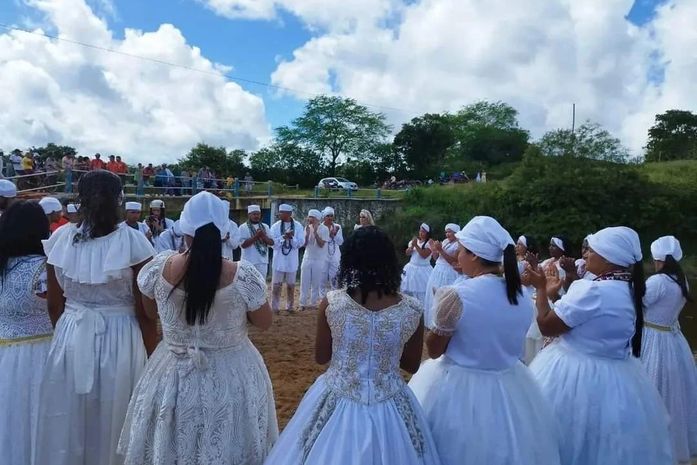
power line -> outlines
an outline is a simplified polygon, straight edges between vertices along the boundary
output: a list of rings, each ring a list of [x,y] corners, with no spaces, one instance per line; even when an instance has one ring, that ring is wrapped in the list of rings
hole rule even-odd
[[[100,51],[119,55],[131,58],[177,68],[208,75],[221,76],[236,82],[240,82],[292,93],[305,95],[310,98],[319,96],[322,94],[313,93],[246,78],[234,76],[223,72],[204,70],[155,58],[143,56],[93,44],[54,35],[39,31],[35,31],[5,24],[0,23],[0,28],[10,31],[16,31],[35,35]],[[357,102],[369,107],[407,114],[412,114],[404,109],[364,103],[357,100]]]

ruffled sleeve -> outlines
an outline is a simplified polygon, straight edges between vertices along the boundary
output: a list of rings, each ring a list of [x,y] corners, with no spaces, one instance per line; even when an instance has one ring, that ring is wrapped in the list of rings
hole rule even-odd
[[[435,314],[434,321],[434,325],[432,332],[441,336],[452,336],[456,329],[463,312],[462,302],[456,290],[451,287],[442,287],[435,292],[434,299]]]
[[[569,288],[568,292],[554,305],[554,311],[559,317],[568,327],[572,328],[584,323],[593,317],[601,309],[601,296],[597,282],[585,280],[575,280]]]
[[[118,228],[109,235],[94,239],[81,240],[81,230],[74,225],[67,225],[57,230],[48,240],[43,241],[44,250],[47,257],[47,263],[61,270],[63,276],[81,284],[103,284],[122,277],[128,268],[143,262],[154,255],[154,250],[143,234],[131,228]]]
[[[155,256],[155,258],[146,264],[140,271],[137,278],[137,285],[143,295],[151,299],[154,299],[156,284],[162,273],[162,269],[168,258],[177,253],[174,251],[168,250]]]
[[[653,305],[665,294],[665,288],[664,281],[661,275],[652,275],[646,282],[646,291],[645,295],[643,299],[643,306],[648,307]]]
[[[250,312],[257,310],[267,301],[267,289],[265,280],[255,267],[246,261],[243,260],[238,263],[236,282],[240,293],[247,307],[247,311]]]

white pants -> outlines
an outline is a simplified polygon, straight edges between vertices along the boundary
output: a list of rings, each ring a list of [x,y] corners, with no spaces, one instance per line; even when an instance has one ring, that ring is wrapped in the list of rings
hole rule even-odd
[[[273,270],[272,277],[272,303],[271,301],[272,310],[277,313],[280,309],[280,303],[283,284],[286,283],[286,300],[287,298],[286,310],[293,311],[294,307],[294,292],[297,272],[284,272]]]
[[[327,272],[327,276],[328,288],[333,290],[338,288],[338,273],[340,264],[339,260],[330,259],[328,263]]]
[[[301,278],[300,307],[306,307],[317,306],[324,295],[327,275],[327,260],[312,260],[304,259],[301,266]]]
[[[295,285],[297,275],[297,271],[295,272],[284,272],[273,270],[272,277],[272,285],[279,284],[287,284],[293,286]]]

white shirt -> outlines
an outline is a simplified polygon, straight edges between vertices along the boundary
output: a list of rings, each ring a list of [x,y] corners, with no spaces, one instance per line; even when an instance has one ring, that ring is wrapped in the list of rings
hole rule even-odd
[[[659,273],[649,277],[646,283],[646,291],[643,301],[645,309],[644,315],[645,321],[664,326],[677,327],[678,322],[678,318],[686,302],[679,284],[666,274]]]
[[[341,257],[340,247],[344,242],[343,234],[343,230],[341,226],[333,222],[330,228],[330,234],[332,229],[336,231],[335,235],[333,239],[330,237],[329,241],[326,246],[327,247],[328,259],[333,262],[339,262]]]
[[[239,247],[240,243],[239,229],[237,224],[233,221],[229,219],[229,238],[223,241],[222,248],[222,256],[227,259],[232,260],[234,250]]]
[[[10,161],[12,164],[15,171],[22,171],[22,164],[21,166],[22,160],[22,156],[16,154],[12,154],[10,157]]]
[[[330,232],[328,227],[320,223],[317,227],[317,235],[325,242],[323,246],[319,245],[314,233],[314,226],[310,225],[310,231],[309,238],[305,246],[305,251],[303,260],[310,260],[325,261],[329,258],[328,251],[328,244]]]
[[[455,240],[451,242],[445,239],[442,243],[442,247],[445,252],[450,256],[454,256],[458,249],[459,240]],[[436,265],[440,264],[445,265],[451,266],[443,256],[441,253],[436,261]]]
[[[160,253],[166,250],[181,251],[183,242],[183,236],[179,236],[175,235],[173,229],[165,229],[158,237],[153,240],[156,252]]]
[[[131,228],[133,229],[137,229],[147,237],[147,234],[150,230],[148,226],[143,222],[137,222],[137,228]],[[120,227],[131,227],[125,222],[127,221],[124,221],[119,224]]]
[[[266,249],[266,254],[262,256],[257,249],[256,245],[254,243],[247,247],[243,247],[241,253],[241,259],[249,262],[253,264],[268,264],[269,258],[270,248],[265,245]],[[251,231],[248,223],[244,223],[239,228],[239,238],[240,244],[245,241],[253,237],[254,233]],[[253,227],[257,228],[262,227],[269,236],[270,232],[270,226],[261,222]]]
[[[270,236],[274,242],[273,249],[274,253],[272,267],[274,271],[283,272],[296,272],[298,268],[299,264],[298,250],[305,245],[304,228],[302,224],[292,219],[294,226],[294,235],[291,240],[285,241],[281,233],[281,221],[277,221],[271,228],[271,232]],[[291,222],[285,222],[286,231],[290,230],[290,226]],[[284,243],[288,248],[290,249],[284,249]]]
[[[416,247],[412,250],[409,263],[413,265],[420,266],[430,266],[431,254],[429,253],[425,258],[420,255],[417,250],[422,248],[426,249],[430,251],[431,248],[429,244],[424,242],[417,239],[417,243]]]

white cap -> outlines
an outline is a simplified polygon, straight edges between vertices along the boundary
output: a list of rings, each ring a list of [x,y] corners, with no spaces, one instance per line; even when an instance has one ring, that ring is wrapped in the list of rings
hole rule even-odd
[[[165,206],[164,202],[162,200],[156,199],[150,203],[150,208],[164,208]]]
[[[589,236],[588,243],[590,248],[609,262],[624,267],[629,267],[642,260],[642,255],[640,241],[638,234],[631,228],[622,226],[618,227],[611,227],[603,229]]]
[[[335,215],[335,211],[332,207],[326,206],[322,212],[322,216],[325,217],[329,215]]]
[[[281,204],[278,208],[279,212],[293,212],[293,208],[291,205],[285,204]]]
[[[428,233],[429,231],[430,233],[430,226],[428,224],[424,223],[423,222],[420,226],[420,229],[422,229]]]
[[[66,210],[68,214],[77,213],[78,211],[78,206],[75,204],[74,204],[71,203],[66,206]]]
[[[247,211],[248,213],[261,212],[261,209],[259,205],[250,205],[247,207]]]
[[[140,202],[126,202],[125,206],[125,210],[128,211],[136,211],[140,212],[142,208]]]
[[[555,245],[556,247],[565,252],[566,252],[564,243],[560,238],[556,237],[552,237],[551,239],[551,243]]]
[[[460,231],[461,229],[459,225],[452,223],[446,224],[444,230],[446,231],[450,230],[454,233],[456,233]]]
[[[660,261],[664,261],[668,255],[672,256],[677,261],[681,261],[683,254],[680,243],[674,236],[663,236],[656,240],[651,245],[651,253],[654,260]]]
[[[527,248],[528,247],[527,243],[527,239],[524,235],[520,235],[517,241],[517,243],[519,243],[523,245],[523,246]]]
[[[503,257],[503,253],[506,247],[514,244],[513,240],[509,233],[493,218],[486,216],[477,216],[471,219],[456,236],[462,245],[475,255],[486,260],[493,262],[501,262]]]
[[[14,198],[17,194],[17,190],[16,185],[12,182],[6,179],[0,179],[0,197],[10,198]]]
[[[58,212],[62,212],[63,207],[59,200],[53,197],[44,197],[39,201],[39,205],[43,208],[45,214],[48,215],[52,213]]]
[[[214,195],[206,191],[202,191],[190,198],[184,206],[179,222],[179,226],[182,233],[193,237],[197,229],[212,222],[220,231],[221,239],[225,237],[229,229],[229,211],[221,200]]]
[[[321,220],[322,216],[321,212],[319,210],[315,209],[311,209],[308,213],[308,217],[313,217],[319,220]]]

